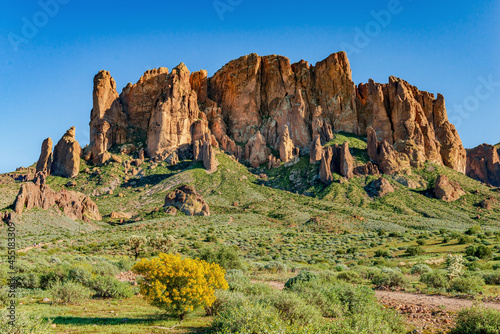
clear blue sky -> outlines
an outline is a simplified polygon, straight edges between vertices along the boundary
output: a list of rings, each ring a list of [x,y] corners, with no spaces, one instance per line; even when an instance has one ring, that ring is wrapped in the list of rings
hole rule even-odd
[[[401,0],[399,6],[392,6],[392,1],[263,1],[257,0],[155,1],[151,0],[135,1],[58,0],[60,9],[49,8],[50,15],[45,14],[39,1],[4,0],[0,7],[0,172],[8,172],[19,166],[26,166],[37,161],[42,140],[50,136],[56,142],[70,126],[77,126],[77,138],[82,146],[88,144],[88,124],[92,101],[92,77],[101,69],[109,70],[117,82],[119,92],[129,82],[136,82],[145,70],[162,66],[171,69],[183,61],[191,71],[205,69],[211,74],[231,60],[248,53],[286,55],[293,62],[303,59],[313,63],[349,46],[358,48],[349,54],[355,83],[366,82],[369,78],[385,83],[390,75],[401,77],[421,89],[444,95],[451,120],[456,124],[465,146],[472,147],[484,142],[495,143],[500,142],[500,1],[419,1]],[[373,14],[389,8],[394,12],[382,24],[377,22]],[[27,29],[30,24],[38,24],[37,31]],[[57,0],[41,0],[42,4]],[[358,37],[367,32],[368,38]],[[484,80],[494,84],[483,84]]]

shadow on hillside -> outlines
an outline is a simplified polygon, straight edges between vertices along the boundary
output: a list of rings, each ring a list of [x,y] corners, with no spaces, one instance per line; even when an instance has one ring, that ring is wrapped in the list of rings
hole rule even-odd
[[[162,321],[169,320],[177,322],[178,320],[174,318],[163,316],[155,316],[140,318],[116,317],[83,317],[63,316],[59,316],[51,319],[53,324],[60,325],[87,326],[92,325],[121,325],[125,324],[130,325],[139,324],[154,325],[158,321]]]
[[[131,178],[128,182],[125,182],[120,185],[121,188],[125,188],[129,187],[133,188],[142,187],[147,184],[152,185],[157,184],[177,174],[176,172],[185,170],[193,166],[193,163],[190,161],[182,161],[175,165],[166,167],[166,168],[173,173],[163,174],[153,174],[145,176],[139,178],[135,177]]]

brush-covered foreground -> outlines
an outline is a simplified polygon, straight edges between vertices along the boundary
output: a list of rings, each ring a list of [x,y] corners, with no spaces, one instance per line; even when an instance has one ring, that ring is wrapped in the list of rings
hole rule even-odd
[[[236,331],[252,333],[254,326],[266,324],[267,332],[298,333],[374,333],[373,328],[380,328],[380,333],[404,333],[414,329],[404,318],[377,304],[372,288],[390,289],[495,300],[500,293],[500,195],[498,191],[445,167],[429,164],[419,169],[413,169],[411,175],[383,176],[395,187],[395,192],[380,198],[370,198],[364,188],[375,176],[359,176],[347,181],[335,182],[326,187],[317,178],[319,164],[310,165],[308,157],[302,157],[295,165],[270,170],[249,168],[221,153],[216,156],[220,164],[216,173],[208,174],[199,163],[185,161],[173,166],[144,162],[133,175],[120,164],[114,162],[98,168],[83,164],[73,189],[90,195],[97,204],[104,218],[102,222],[86,223],[69,220],[56,210],[30,210],[16,217],[18,252],[19,312],[50,319],[47,330],[60,333],[162,333],[179,322],[144,302],[134,284],[136,277],[130,271],[135,261],[128,242],[131,235],[143,236],[151,241],[159,234],[169,235],[174,240],[170,251],[219,263],[228,270],[229,291],[220,292],[214,308],[192,312],[172,333],[220,332],[231,333]],[[163,208],[165,194],[180,184],[192,184],[210,206],[211,215],[206,217],[169,216]],[[440,173],[464,187],[466,195],[454,202],[448,203],[432,197],[433,183]],[[346,134],[338,134],[332,144],[348,141],[357,165],[367,162],[365,140]],[[12,181],[0,185],[0,211],[10,210],[20,185]],[[4,251],[0,271],[1,298],[5,303],[8,272]],[[460,314],[457,326],[469,326],[468,321],[484,322],[474,309]],[[279,292],[268,285],[282,285],[295,276],[313,277],[310,282],[298,282]],[[156,256],[159,252],[152,242],[147,242],[139,249],[139,258]],[[48,185],[56,190],[67,186],[68,179],[48,176]],[[125,212],[133,218],[111,219],[111,212]],[[496,315],[487,317],[489,328],[499,327]],[[490,200],[491,208],[487,210],[479,206],[483,200]]]

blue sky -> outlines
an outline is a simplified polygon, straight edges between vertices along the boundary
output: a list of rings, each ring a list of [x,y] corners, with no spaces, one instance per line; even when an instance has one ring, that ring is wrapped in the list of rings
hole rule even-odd
[[[500,142],[500,19],[500,1],[417,1],[413,0],[367,1],[271,1],[249,0],[163,1],[146,0],[140,1],[51,0],[31,1],[4,0],[0,6],[0,172],[8,172],[19,166],[26,166],[37,161],[43,139],[50,136],[55,142],[73,125],[77,127],[77,139],[83,147],[88,141],[88,125],[92,103],[92,77],[101,69],[109,70],[117,82],[119,92],[129,82],[136,82],[145,70],[162,66],[171,69],[183,61],[191,71],[206,69],[211,74],[231,60],[248,53],[285,55],[293,62],[303,59],[314,63],[337,51],[348,48],[354,83],[365,82],[370,78],[385,83],[391,74],[403,78],[420,89],[444,94],[450,119],[456,124],[465,147]]]

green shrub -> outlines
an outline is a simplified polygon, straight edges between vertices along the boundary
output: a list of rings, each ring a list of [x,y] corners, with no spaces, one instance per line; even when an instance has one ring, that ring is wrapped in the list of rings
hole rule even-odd
[[[448,288],[449,284],[449,281],[445,271],[438,270],[433,270],[433,271],[426,273],[422,274],[420,278],[421,282],[426,284],[429,287],[436,289],[444,289]]]
[[[314,272],[302,270],[298,275],[294,277],[289,279],[285,284],[285,288],[290,288],[295,284],[303,282],[307,282],[318,278],[318,275]]]
[[[62,268],[56,268],[49,271],[40,275],[40,288],[45,289],[43,290],[49,289],[54,285],[58,283],[61,283],[65,281],[68,273]]]
[[[423,248],[419,246],[409,246],[405,251],[404,255],[405,254],[407,256],[415,256],[423,254],[424,252]]]
[[[426,244],[426,240],[424,239],[417,239],[417,244],[421,246],[425,245]]]
[[[480,259],[484,259],[491,258],[493,254],[492,249],[484,245],[480,245],[476,246],[472,245],[465,250],[465,254],[468,256],[472,256],[476,257]]]
[[[17,287],[22,288],[35,289],[40,287],[40,279],[38,275],[34,273],[22,273],[14,277],[15,278],[17,283]]]
[[[278,310],[269,305],[254,303],[245,300],[241,302],[236,303],[230,307],[225,308],[215,316],[212,325],[212,329],[218,333],[286,333],[285,330],[287,325],[280,316]]]
[[[464,293],[473,294],[477,293],[483,290],[483,287],[485,283],[481,277],[475,276],[471,276],[467,277],[458,277],[451,280],[450,285],[450,290],[456,292]]]
[[[301,281],[294,284],[289,288],[286,288],[296,293],[320,310],[324,317],[338,317],[342,315],[342,307],[335,293],[328,294],[327,292],[331,285],[318,279],[316,279],[309,281]]]
[[[282,272],[286,272],[287,270],[287,266],[283,263],[279,261],[271,261],[264,266],[265,269],[273,273]]]
[[[72,268],[74,269],[70,269],[67,276],[67,280],[84,285],[85,286],[89,286],[90,283],[92,279],[92,276],[90,272],[85,269],[81,268]]]
[[[284,321],[289,321],[292,326],[294,324],[302,326],[308,325],[314,323],[320,322],[322,319],[320,311],[296,294],[289,291],[283,291],[277,292],[263,296],[259,301],[262,303],[270,305],[277,309],[280,315]]]
[[[117,267],[111,263],[106,260],[102,259],[92,264],[92,272],[97,275],[102,276],[114,276],[119,273],[119,271]]]
[[[344,281],[352,283],[362,283],[363,280],[359,273],[351,270],[350,271],[346,271],[338,273],[337,278]]]
[[[387,272],[382,272],[374,276],[372,280],[372,284],[380,287],[397,288],[395,287],[401,288],[405,288],[408,284],[407,280],[402,273],[394,271],[385,271]]]
[[[94,292],[94,298],[128,298],[132,296],[132,290],[129,284],[124,282],[121,282],[116,279],[112,277],[105,276],[101,276],[94,279],[90,282],[90,287]]]
[[[389,250],[383,249],[378,249],[380,250],[376,250],[374,256],[377,257],[389,257],[391,254]]]
[[[451,330],[450,334],[496,334],[500,333],[500,311],[489,308],[474,306],[473,307],[460,310],[457,315],[455,327]]]
[[[496,270],[494,271],[489,271],[481,272],[481,275],[484,280],[486,284],[491,285],[500,285],[500,270]]]
[[[465,234],[470,235],[476,235],[480,233],[481,231],[481,226],[479,225],[474,225],[465,231]]]
[[[411,269],[410,273],[413,274],[417,274],[421,275],[426,273],[431,272],[432,269],[426,264],[415,264]]]
[[[460,235],[458,238],[458,244],[469,244],[473,242],[473,238],[471,236],[465,235]]]
[[[50,291],[52,295],[54,301],[58,302],[62,304],[75,304],[81,302],[86,299],[90,298],[92,293],[90,289],[78,283],[70,282],[63,283],[57,283],[51,287]]]
[[[19,334],[45,334],[54,333],[51,329],[51,321],[40,316],[28,315],[23,312],[17,312],[16,316],[16,320],[13,327],[10,321],[11,321],[8,317],[8,310],[0,310],[0,333]]]
[[[243,263],[239,255],[239,250],[236,246],[231,247],[225,246],[220,247],[217,251],[210,248],[201,249],[199,257],[200,259],[210,263],[216,263],[222,266],[225,270],[232,269],[243,269]]]

